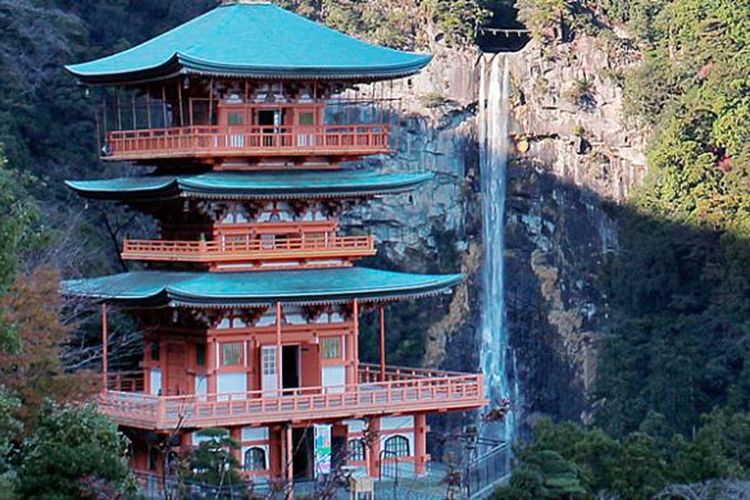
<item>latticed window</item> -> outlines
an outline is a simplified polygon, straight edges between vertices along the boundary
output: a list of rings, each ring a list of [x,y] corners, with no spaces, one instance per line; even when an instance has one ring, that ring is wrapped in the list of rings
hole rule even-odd
[[[395,456],[396,457],[405,457],[410,455],[409,444],[409,440],[405,437],[400,435],[396,435],[386,439],[385,444],[386,458]]]
[[[240,342],[233,342],[229,343],[222,343],[222,366],[240,365],[242,361],[242,352],[243,344]]]
[[[248,471],[258,471],[266,469],[266,453],[264,449],[260,447],[251,447],[244,453],[244,469]]]
[[[276,375],[276,353],[275,349],[262,349],[262,365],[263,375]]]
[[[341,337],[323,337],[322,340],[322,357],[325,359],[339,359],[341,356]]]
[[[364,445],[361,439],[350,439],[348,443],[349,461],[365,461],[365,452]]]

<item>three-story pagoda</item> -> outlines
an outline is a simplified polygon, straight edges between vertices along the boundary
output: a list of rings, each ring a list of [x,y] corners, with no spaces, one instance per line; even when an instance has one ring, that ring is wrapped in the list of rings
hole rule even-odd
[[[421,475],[426,468],[426,414],[437,411],[476,409],[484,404],[482,376],[386,366],[383,324],[383,303],[445,292],[462,279],[462,275],[422,275],[391,272],[352,265],[357,259],[375,254],[373,236],[340,234],[338,216],[347,206],[373,197],[405,192],[431,180],[431,173],[387,174],[357,166],[357,159],[391,152],[388,124],[337,123],[326,110],[328,102],[361,84],[406,77],[422,70],[431,57],[371,45],[332,30],[268,3],[225,0],[219,7],[136,47],[98,60],[68,67],[83,85],[102,87],[111,100],[100,116],[102,159],[154,166],[153,171],[143,176],[67,182],[82,197],[119,202],[153,216],[158,221],[159,239],[124,241],[123,259],[142,263],[138,270],[104,277],[63,282],[63,293],[102,301],[105,389],[98,400],[102,411],[113,418],[132,439],[132,467],[139,472],[160,472],[165,463],[161,442],[177,432],[180,448],[198,445],[202,428],[224,427],[241,446],[234,453],[248,479],[309,479],[328,472],[338,456],[376,477],[382,464],[394,460]],[[106,306],[123,306],[135,315],[144,334],[144,356],[135,373],[108,372]],[[381,308],[380,365],[359,363],[359,316],[364,308]],[[365,429],[377,437],[365,446]]]

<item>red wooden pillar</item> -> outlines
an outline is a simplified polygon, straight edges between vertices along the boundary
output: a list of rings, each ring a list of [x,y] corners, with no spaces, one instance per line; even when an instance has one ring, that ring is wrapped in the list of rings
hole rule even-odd
[[[380,470],[381,434],[380,418],[370,418],[367,430],[369,432],[370,444],[366,451],[366,457],[369,476],[373,478],[379,477]]]
[[[278,394],[281,395],[282,385],[282,344],[281,329],[282,311],[281,302],[276,302],[276,319],[275,317],[276,324],[276,364],[277,386]]]
[[[102,315],[101,319],[102,323],[102,371],[103,389],[104,391],[108,390],[108,328],[107,307],[106,303],[102,303]]]
[[[353,319],[354,323],[353,330],[353,351],[352,355],[353,371],[353,378],[351,383],[355,384],[359,383],[359,308],[358,299],[355,298],[353,304]]]
[[[380,380],[385,382],[386,378],[386,373],[385,350],[385,316],[384,305],[381,304],[379,309],[380,315],[380,336],[379,340],[380,354]]]
[[[192,438],[192,433],[187,431],[181,431],[179,436],[180,442],[180,446],[181,452],[186,452],[191,449],[193,445]]]
[[[152,353],[152,340],[150,336],[144,335],[144,340],[145,346],[144,353],[143,368],[144,386],[143,391],[147,394],[151,394],[151,372],[153,368]]]
[[[354,329],[345,334],[344,350],[345,368],[345,385],[354,384],[358,381],[355,379],[354,358],[353,352],[354,350],[354,343],[353,339],[354,335]]]
[[[269,428],[269,448],[270,452],[269,461],[271,478],[276,479],[280,479],[283,473],[284,451],[284,430],[283,426],[273,426]]]
[[[425,474],[428,457],[426,449],[426,436],[428,429],[426,422],[426,413],[420,413],[415,415],[414,416],[414,442],[415,474],[418,476]]]
[[[215,338],[210,338],[207,343],[206,350],[206,390],[208,394],[215,395],[217,391],[217,347]]]
[[[231,453],[238,465],[242,466],[242,456],[241,458],[242,450],[241,443],[242,439],[241,432],[242,428],[238,426],[230,427],[230,438],[239,446],[236,448],[232,447]]]
[[[285,461],[285,477],[287,486],[286,491],[287,492],[286,497],[287,500],[294,498],[293,477],[293,447],[292,428],[291,424],[287,424],[284,429]]]

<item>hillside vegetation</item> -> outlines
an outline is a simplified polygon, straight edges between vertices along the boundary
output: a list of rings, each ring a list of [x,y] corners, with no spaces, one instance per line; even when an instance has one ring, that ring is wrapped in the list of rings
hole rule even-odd
[[[613,256],[600,280],[609,302],[612,327],[606,338],[600,363],[594,428],[588,431],[569,424],[539,426],[530,445],[518,455],[521,463],[508,488],[498,493],[498,498],[587,497],[606,491],[623,498],[648,498],[670,483],[693,483],[710,479],[747,478],[750,473],[750,455],[746,449],[750,430],[750,315],[750,176],[750,3],[746,0],[605,0],[598,2],[558,0],[518,0],[521,15],[536,37],[555,43],[570,40],[583,31],[610,40],[617,25],[628,33],[644,58],[637,68],[616,76],[624,87],[626,120],[651,130],[648,181],[626,205],[612,209],[621,229],[621,250]]]

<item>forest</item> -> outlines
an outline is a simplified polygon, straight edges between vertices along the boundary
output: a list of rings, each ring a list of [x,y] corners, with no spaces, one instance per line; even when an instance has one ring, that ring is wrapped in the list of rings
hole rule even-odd
[[[750,91],[750,0],[517,0],[519,16],[536,38],[553,45],[585,33],[609,40],[614,29],[625,30],[643,57],[641,65],[613,76],[625,92],[627,120],[650,131],[648,180],[626,204],[609,207],[621,227],[620,247],[597,280],[607,296],[611,323],[601,355],[593,423],[539,421],[528,445],[517,448],[517,466],[508,486],[496,492],[496,498],[649,498],[669,488],[699,488],[708,481],[749,479],[750,471],[750,301]],[[86,334],[98,335],[89,323],[93,314],[82,305],[63,304],[57,296],[58,277],[113,272],[120,266],[112,240],[131,219],[123,210],[86,209],[63,188],[62,178],[94,177],[104,169],[96,157],[92,103],[63,69],[63,64],[93,58],[143,41],[214,6],[214,0],[0,0],[0,335],[0,491],[15,491],[19,498],[116,497],[133,487],[124,461],[126,445],[112,424],[92,409],[67,404],[99,389],[97,378],[84,370],[71,375],[72,368],[94,368],[101,355],[88,348]],[[394,47],[419,48],[426,44],[425,25],[436,26],[450,45],[471,46],[478,26],[490,15],[488,9],[504,1],[452,0],[281,0],[277,3],[339,29]],[[127,318],[115,318],[115,335],[127,329]],[[136,220],[137,230],[148,231],[147,223]]]
[[[613,76],[624,89],[626,118],[650,131],[648,181],[625,205],[610,207],[621,228],[621,247],[599,279],[608,299],[612,321],[599,363],[594,424],[585,428],[574,424],[543,422],[536,427],[531,444],[518,453],[519,464],[508,487],[498,492],[496,498],[586,498],[602,494],[625,498],[649,498],[660,492],[680,498],[724,497],[724,486],[707,480],[746,479],[750,473],[750,456],[746,447],[750,439],[750,358],[747,315],[750,287],[746,270],[750,251],[748,176],[750,169],[750,3],[745,1],[649,0],[588,2],[529,0],[518,2],[522,19],[538,38],[573,37],[583,32],[607,39],[616,25],[627,29],[644,60],[635,68]],[[683,490],[668,490],[667,485],[683,484]]]

